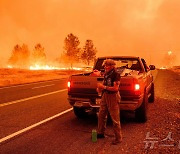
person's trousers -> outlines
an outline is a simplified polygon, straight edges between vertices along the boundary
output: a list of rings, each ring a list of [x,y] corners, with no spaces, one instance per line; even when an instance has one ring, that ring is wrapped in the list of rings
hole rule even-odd
[[[113,130],[115,135],[115,139],[119,141],[122,140],[121,128],[120,123],[120,116],[119,101],[119,97],[117,93],[113,94],[104,93],[101,100],[100,108],[98,118],[98,133],[100,134],[104,134],[106,126],[108,112],[108,110],[111,117],[113,124]]]

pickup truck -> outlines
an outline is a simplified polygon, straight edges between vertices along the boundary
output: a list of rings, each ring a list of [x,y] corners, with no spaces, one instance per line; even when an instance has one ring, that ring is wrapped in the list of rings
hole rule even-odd
[[[68,100],[71,106],[73,106],[74,113],[78,118],[82,118],[86,116],[88,112],[92,111],[98,114],[99,109],[100,105],[101,95],[96,90],[98,82],[103,82],[103,77],[105,70],[103,66],[103,61],[107,59],[111,59],[115,60],[117,72],[120,73],[121,78],[120,81],[120,86],[119,90],[121,98],[120,105],[120,110],[127,110],[135,112],[135,118],[139,121],[144,123],[147,119],[147,108],[148,102],[154,102],[154,86],[153,77],[151,71],[155,69],[155,66],[153,65],[148,66],[144,59],[139,57],[131,56],[112,56],[110,57],[100,57],[96,59],[93,69],[93,71],[85,73],[77,74],[70,76],[68,82]]]

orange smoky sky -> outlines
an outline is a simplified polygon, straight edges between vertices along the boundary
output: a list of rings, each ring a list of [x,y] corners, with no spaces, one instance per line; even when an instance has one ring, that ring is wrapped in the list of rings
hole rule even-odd
[[[0,0],[0,57],[1,59],[0,66],[7,61],[11,54],[13,47],[17,44],[27,44],[30,50],[34,49],[35,44],[40,43],[44,46],[47,57],[52,60],[60,56],[63,50],[64,40],[69,33],[72,33],[78,37],[80,41],[80,47],[83,47],[87,39],[92,39],[98,51],[97,56],[114,55],[132,55],[144,57],[149,62],[160,65],[164,56],[168,51],[172,51],[176,58],[174,61],[175,65],[180,65],[180,0]]]

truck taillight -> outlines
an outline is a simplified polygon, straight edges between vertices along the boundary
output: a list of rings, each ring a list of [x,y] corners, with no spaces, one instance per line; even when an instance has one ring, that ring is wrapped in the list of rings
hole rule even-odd
[[[140,90],[140,85],[139,84],[135,84],[135,88],[134,86],[135,90]]]
[[[71,82],[69,80],[67,84],[68,88],[70,88]]]

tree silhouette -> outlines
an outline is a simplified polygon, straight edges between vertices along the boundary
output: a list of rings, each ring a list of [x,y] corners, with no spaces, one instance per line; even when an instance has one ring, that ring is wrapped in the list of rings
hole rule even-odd
[[[44,51],[44,47],[41,47],[43,46],[39,43],[35,45],[32,55],[32,59],[34,63],[34,64],[39,65],[45,65],[46,63],[46,55]]]
[[[8,64],[14,66],[12,67],[21,68],[27,68],[29,65],[30,52],[27,45],[25,44],[22,45],[22,48],[21,46],[17,44],[17,45],[14,46],[11,56],[8,61]]]
[[[96,48],[95,48],[92,40],[86,40],[85,47],[84,45],[83,51],[81,57],[84,62],[89,65],[91,61],[93,61],[95,59],[97,51]]]
[[[65,38],[64,43],[64,50],[65,50],[62,56],[65,59],[70,63],[72,69],[72,66],[73,62],[78,62],[80,57],[79,58],[80,54],[80,48],[78,48],[78,47],[80,43],[79,39],[77,38],[79,37],[77,37],[71,33]]]

